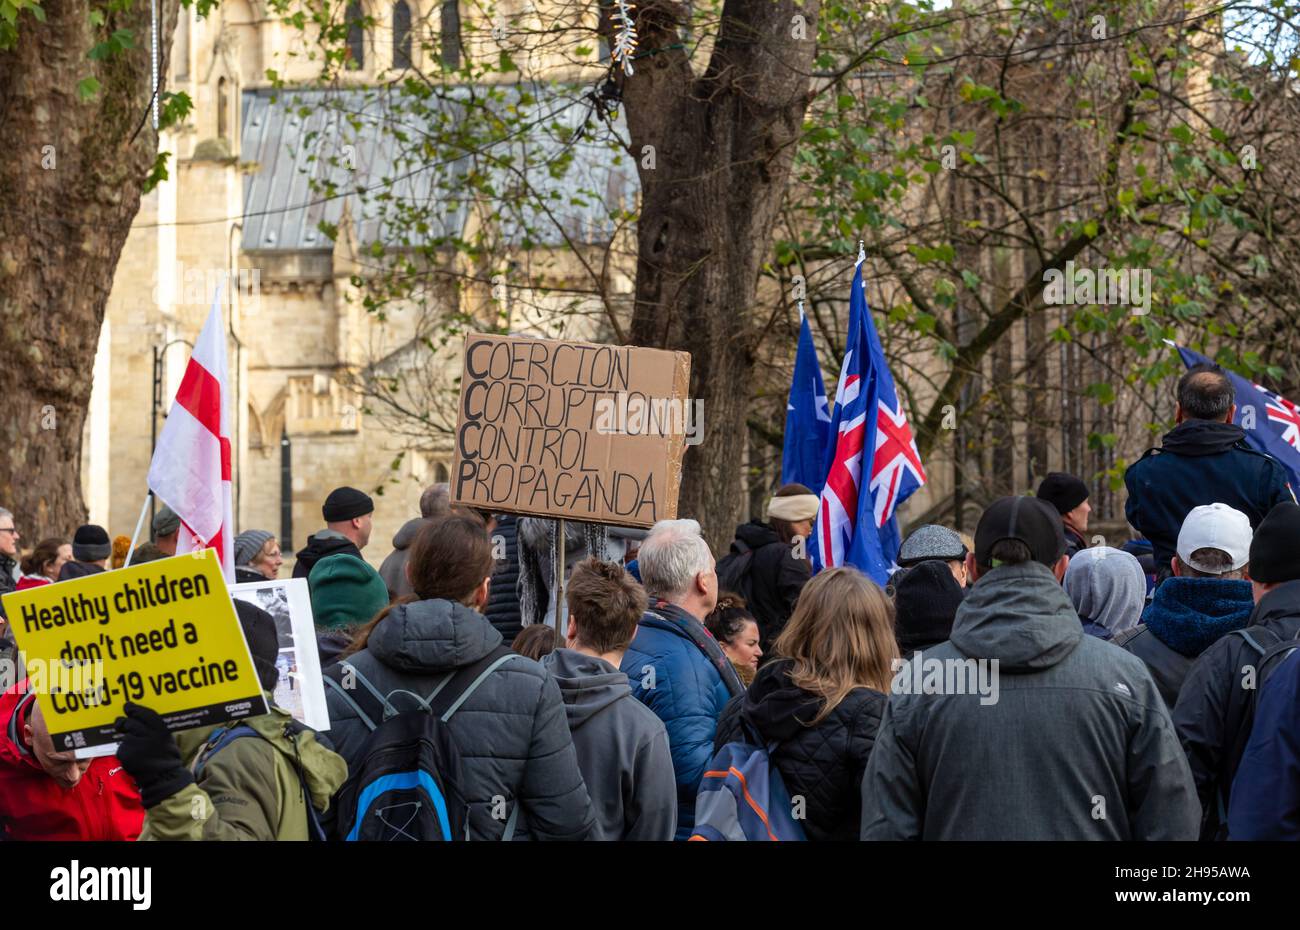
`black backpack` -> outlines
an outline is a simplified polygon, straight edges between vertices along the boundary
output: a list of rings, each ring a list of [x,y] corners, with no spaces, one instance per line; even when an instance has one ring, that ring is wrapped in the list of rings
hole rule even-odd
[[[1256,629],[1254,635],[1246,629],[1232,631],[1229,635],[1239,636],[1259,657],[1255,663],[1254,687],[1247,699],[1241,725],[1236,732],[1230,751],[1234,765],[1239,764],[1249,740],[1257,710],[1259,693],[1267,680],[1280,664],[1300,646],[1300,637],[1283,639],[1265,629]],[[1224,838],[1228,819],[1226,791],[1231,787],[1220,780],[1216,794],[1219,838]],[[1267,633],[1275,641],[1266,647],[1255,638],[1260,632]]]
[[[468,803],[461,786],[464,780],[460,755],[446,723],[491,673],[518,654],[501,645],[475,664],[447,673],[426,698],[402,689],[383,695],[349,662],[342,660],[324,673],[327,688],[332,688],[350,705],[370,732],[338,797],[338,837],[348,841],[449,841],[469,838]],[[511,840],[517,823],[518,801],[510,809],[503,840]],[[417,706],[409,710],[399,710],[392,702],[403,695]],[[348,678],[361,688],[345,687]]]
[[[717,562],[715,570],[718,578],[719,591],[729,591],[738,594],[748,603],[753,599],[753,587],[751,582],[750,571],[755,553],[753,549],[748,548],[742,553],[730,553]]]

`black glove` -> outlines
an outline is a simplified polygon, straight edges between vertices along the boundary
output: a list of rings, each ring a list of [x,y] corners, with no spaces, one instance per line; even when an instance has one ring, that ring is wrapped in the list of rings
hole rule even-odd
[[[125,716],[116,719],[115,728],[121,735],[116,755],[126,770],[135,780],[140,790],[143,804],[146,809],[151,808],[193,783],[193,775],[183,764],[179,748],[160,715],[146,707],[129,702],[124,705]]]

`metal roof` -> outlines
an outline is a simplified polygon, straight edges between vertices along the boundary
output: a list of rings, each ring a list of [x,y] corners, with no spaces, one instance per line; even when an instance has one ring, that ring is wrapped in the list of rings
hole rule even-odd
[[[442,127],[418,126],[400,92],[384,88],[278,90],[252,90],[244,92],[241,160],[258,166],[244,180],[243,250],[330,251],[334,243],[318,228],[322,221],[336,226],[347,202],[361,245],[377,241],[396,246],[399,233],[411,234],[411,217],[429,220],[425,243],[463,232],[471,195],[487,200],[502,236],[516,245],[528,240],[539,247],[562,243],[561,228],[579,242],[606,242],[616,225],[609,212],[635,209],[638,180],[632,159],[614,143],[609,129],[592,117],[582,138],[573,142],[575,131],[588,118],[589,106],[580,98],[585,89],[571,86],[512,85],[507,87],[460,87],[422,103],[431,109],[425,119]],[[416,158],[418,139],[426,133],[440,139],[472,94],[476,104],[503,114],[505,125],[526,127],[477,154],[463,154],[444,162]],[[313,180],[336,184],[335,196],[312,186]],[[615,132],[626,135],[620,119]]]

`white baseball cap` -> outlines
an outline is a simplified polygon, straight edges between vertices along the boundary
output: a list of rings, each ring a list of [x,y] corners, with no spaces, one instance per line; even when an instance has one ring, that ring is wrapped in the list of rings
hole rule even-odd
[[[1249,562],[1249,551],[1253,533],[1248,517],[1243,513],[1221,502],[1194,507],[1184,520],[1178,537],[1176,550],[1179,558],[1184,564],[1201,572],[1216,574],[1239,569]],[[1232,561],[1229,569],[1201,564],[1191,558],[1192,553],[1205,548],[1215,549],[1224,552]]]

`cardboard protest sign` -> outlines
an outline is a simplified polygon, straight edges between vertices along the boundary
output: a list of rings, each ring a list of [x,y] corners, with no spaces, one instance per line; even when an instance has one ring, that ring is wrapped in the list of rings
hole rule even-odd
[[[470,334],[466,337],[451,492],[453,502],[496,511],[645,527],[661,519],[675,518],[685,444],[698,440],[702,424],[698,408],[687,399],[691,359],[689,353],[498,335]]]
[[[78,756],[103,754],[115,741],[113,724],[129,700],[157,711],[173,731],[266,713],[268,709],[215,552],[211,549],[4,595],[3,601],[28,673],[29,687],[34,690],[56,748],[79,750]]]
[[[274,705],[287,711],[300,722],[318,731],[328,730],[330,725],[316,636],[315,624],[307,578],[238,583],[229,589],[232,597],[263,609],[272,617],[276,627],[278,643],[277,667],[278,677],[273,693]]]

